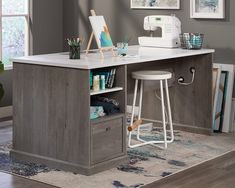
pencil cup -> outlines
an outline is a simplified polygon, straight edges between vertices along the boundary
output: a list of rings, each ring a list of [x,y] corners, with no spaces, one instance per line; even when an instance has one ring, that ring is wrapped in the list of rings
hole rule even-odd
[[[69,46],[69,58],[72,59],[80,59],[80,45],[76,46]]]

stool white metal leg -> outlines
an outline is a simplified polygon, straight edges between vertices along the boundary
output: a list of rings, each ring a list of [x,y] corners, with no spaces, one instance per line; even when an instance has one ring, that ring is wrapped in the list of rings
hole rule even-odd
[[[171,143],[174,141],[174,137],[173,126],[172,119],[171,108],[169,95],[168,82],[169,81],[165,80],[165,87],[167,99],[167,106],[168,110],[169,122],[170,126],[171,140],[168,142]]]
[[[140,91],[139,104],[138,119],[139,121],[141,119],[142,107],[143,92],[143,88],[144,82],[142,79],[141,82]],[[138,126],[137,133],[137,139],[140,140],[140,126]]]
[[[135,110],[136,102],[137,95],[138,85],[138,81],[136,78],[135,82],[135,86],[134,93],[133,102],[132,111],[131,120],[130,124],[132,125],[134,121]],[[132,132],[129,132],[129,136],[128,145],[131,149],[131,140]]]
[[[138,80],[136,80],[135,83],[135,87],[133,101],[132,111],[131,122],[129,123],[133,124],[134,120],[135,111],[136,103],[137,94],[138,88]]]
[[[163,82],[164,81],[160,80],[160,84],[161,98],[162,115],[163,127],[164,141],[164,147],[167,148],[167,138],[166,127],[165,112],[164,96],[163,87]]]
[[[135,78],[135,86],[133,103],[131,119],[131,125],[133,125],[135,112],[137,94],[138,90],[138,81],[141,80],[139,103],[138,120],[141,120],[142,107],[143,93],[144,80],[159,80],[160,82],[161,103],[162,116],[163,132],[164,140],[156,141],[157,140],[147,141],[140,138],[140,126],[138,126],[137,131],[137,140],[141,142],[142,143],[132,145],[131,143],[132,133],[130,130],[129,135],[128,145],[130,148],[134,148],[146,145],[151,145],[162,148],[158,145],[156,144],[164,144],[164,148],[166,149],[168,143],[172,143],[174,140],[174,136],[172,118],[170,102],[169,94],[168,83],[167,79],[171,78],[171,73],[167,72],[163,72],[167,75],[164,79],[162,76],[165,76],[160,72],[155,71],[156,75],[152,74],[149,74],[148,70],[140,73],[135,75],[135,77],[139,77],[139,79]],[[167,124],[165,114],[166,109],[165,108],[164,86],[164,85],[165,83],[165,89],[167,106],[167,110],[169,118],[170,131],[170,135],[171,139],[169,141],[167,138]],[[148,120],[151,121],[156,122],[156,120]],[[154,76],[156,76],[156,79],[153,79]],[[151,70],[150,73],[152,73]]]

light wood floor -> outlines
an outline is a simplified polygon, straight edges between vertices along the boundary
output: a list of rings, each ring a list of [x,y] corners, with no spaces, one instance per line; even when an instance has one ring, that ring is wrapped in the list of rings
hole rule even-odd
[[[235,186],[235,151],[234,151],[220,157],[191,168],[174,175],[164,178],[159,181],[155,182],[150,185],[146,186],[143,187],[146,188],[234,188]]]
[[[0,187],[3,188],[56,188],[56,187],[41,183],[28,179],[21,177],[0,172]]]

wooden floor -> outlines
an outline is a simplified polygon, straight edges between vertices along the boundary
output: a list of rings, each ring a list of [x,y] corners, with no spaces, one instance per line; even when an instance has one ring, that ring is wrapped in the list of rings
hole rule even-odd
[[[234,188],[235,186],[235,151],[234,151],[220,157],[191,168],[174,175],[164,178],[159,181],[155,182],[150,185],[146,186],[143,187],[146,188]]]
[[[13,175],[8,174],[1,172],[0,173],[0,187],[3,188],[56,188],[56,187],[41,183],[28,179]]]
[[[234,151],[220,157],[201,164],[178,173],[168,177],[162,179],[149,185],[142,187],[145,188],[235,188],[235,151]],[[56,188],[56,187],[48,185],[34,181],[24,178],[8,174],[0,172],[0,187],[7,188]]]

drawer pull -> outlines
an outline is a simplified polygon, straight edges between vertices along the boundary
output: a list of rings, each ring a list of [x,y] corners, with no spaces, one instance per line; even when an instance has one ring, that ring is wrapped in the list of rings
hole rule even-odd
[[[106,128],[106,132],[110,131],[111,129],[112,128],[108,127]]]

